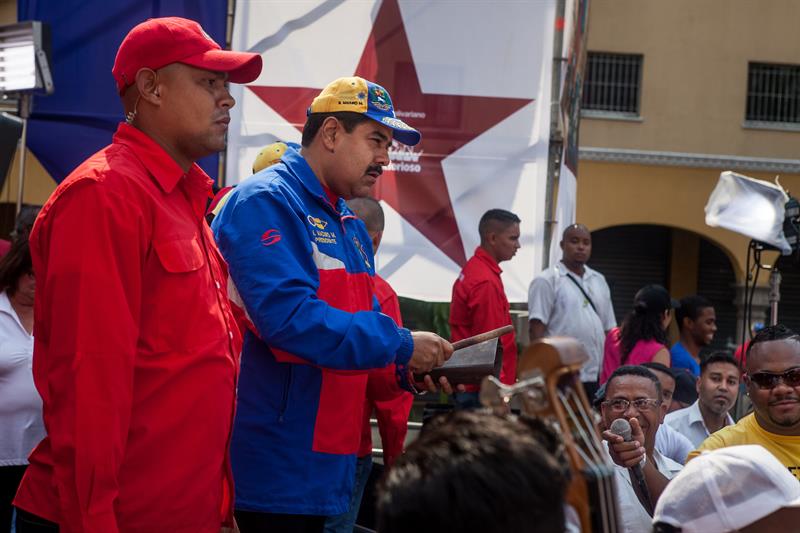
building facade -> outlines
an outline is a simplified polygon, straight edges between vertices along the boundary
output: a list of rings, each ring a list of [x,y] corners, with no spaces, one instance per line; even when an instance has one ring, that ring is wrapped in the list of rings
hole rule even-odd
[[[755,178],[773,181],[777,175],[785,189],[800,196],[800,39],[793,25],[800,15],[800,3],[787,0],[752,2],[745,0],[676,0],[669,2],[630,0],[592,0],[581,126],[576,219],[591,228],[595,242],[592,265],[607,273],[619,321],[630,308],[635,289],[646,283],[663,283],[676,298],[696,293],[709,297],[716,306],[720,326],[714,348],[726,348],[740,342],[749,238],[705,224],[704,207],[722,171],[731,170]],[[779,263],[783,276],[779,321],[800,329],[800,296],[794,296],[800,286],[800,266],[784,259]],[[766,320],[768,273],[761,272],[753,298],[752,319]],[[774,264],[778,254],[765,253],[762,263]]]

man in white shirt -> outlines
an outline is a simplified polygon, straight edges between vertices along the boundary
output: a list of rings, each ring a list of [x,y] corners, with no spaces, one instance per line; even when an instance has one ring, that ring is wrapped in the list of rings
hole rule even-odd
[[[735,423],[729,413],[737,398],[741,374],[738,364],[734,358],[727,354],[720,353],[711,355],[700,363],[700,377],[697,382],[698,399],[689,407],[669,413],[665,419],[665,423],[688,438],[696,449],[711,434],[727,426]]]
[[[661,454],[683,465],[689,453],[697,447],[689,439],[665,423],[663,415],[656,436],[655,447]],[[659,363],[651,362],[641,364],[655,374],[661,385],[663,403],[666,407],[671,404],[676,385],[676,381],[673,370]]]
[[[606,333],[617,325],[610,295],[610,290],[603,275],[585,265],[591,256],[592,245],[590,231],[582,224],[573,224],[564,231],[560,245],[563,251],[562,260],[547,269],[532,281],[529,290],[529,329],[531,341],[548,336],[569,336],[581,341],[590,359],[582,368],[580,377],[590,399],[596,392]]]
[[[610,455],[615,464],[615,474],[621,533],[638,533],[651,531],[651,513],[669,480],[680,471],[683,466],[660,454],[655,447],[656,436],[667,405],[663,402],[660,383],[655,374],[645,367],[625,365],[616,369],[607,382],[605,399],[600,406],[604,426],[608,429],[617,418],[627,419],[631,426],[631,438],[628,442],[607,430],[603,432],[603,437],[607,442]],[[631,468],[638,465],[641,469],[646,487],[646,492],[636,480]]]

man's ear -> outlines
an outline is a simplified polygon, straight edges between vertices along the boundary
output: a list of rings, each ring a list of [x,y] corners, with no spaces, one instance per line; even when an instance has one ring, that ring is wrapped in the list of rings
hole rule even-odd
[[[382,239],[383,231],[379,231],[371,234],[371,238],[373,247],[373,253],[376,254],[379,247]]]
[[[327,117],[321,126],[319,133],[322,144],[328,151],[333,152],[335,149],[336,142],[338,137],[341,133],[341,123],[334,117]]]
[[[562,251],[564,250],[564,242],[562,239],[560,242],[559,240],[559,245]]]
[[[147,68],[142,68],[136,73],[135,82],[136,87],[139,94],[140,98],[154,105],[160,105],[161,103],[160,84],[157,73],[151,69]]]

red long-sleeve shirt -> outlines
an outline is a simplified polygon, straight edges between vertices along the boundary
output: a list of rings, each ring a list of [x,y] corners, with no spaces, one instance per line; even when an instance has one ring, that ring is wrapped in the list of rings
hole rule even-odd
[[[396,458],[402,453],[407,432],[407,424],[413,401],[413,395],[399,387],[395,374],[395,365],[391,363],[388,367],[369,371],[360,445],[357,455],[362,457],[372,452],[372,434],[370,422],[371,412],[375,410],[383,451],[383,461],[385,466],[391,466]],[[373,279],[375,292],[381,311],[394,320],[397,325],[402,327],[402,321],[397,294],[385,280],[376,274]]]
[[[220,525],[229,520],[233,493],[227,451],[232,422],[240,340],[225,292],[227,273],[203,217],[211,181],[196,164],[186,173],[146,134],[123,123],[109,145],[79,166],[56,190],[42,210],[31,236],[31,251],[36,278],[34,380],[43,401],[43,416],[48,435],[30,455],[30,464],[16,498],[16,506],[59,524],[61,533],[180,533],[219,533]]]
[[[509,304],[500,275],[502,271],[495,259],[479,246],[473,255],[464,266],[453,287],[449,321],[451,329],[451,338],[453,342],[497,328],[512,324]],[[500,378],[503,383],[511,384],[516,380],[517,351],[514,331],[501,337],[503,352],[503,360]]]

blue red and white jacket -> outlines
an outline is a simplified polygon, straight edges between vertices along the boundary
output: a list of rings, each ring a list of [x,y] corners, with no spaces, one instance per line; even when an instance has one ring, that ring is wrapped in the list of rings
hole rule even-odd
[[[254,330],[246,331],[242,356],[237,408],[231,445],[237,509],[261,512],[318,515],[334,515],[346,512],[351,497],[367,378],[365,370],[408,363],[414,345],[409,330],[397,326],[389,316],[373,311],[375,303],[371,279],[374,271],[371,241],[364,226],[339,198],[334,206],[304,158],[295,150],[287,150],[281,162],[263,171],[236,188],[212,225],[219,247],[229,265],[230,275]]]

